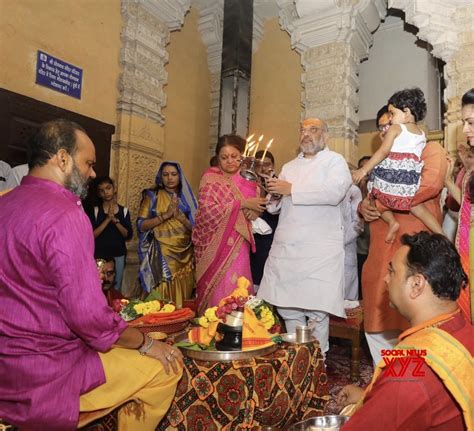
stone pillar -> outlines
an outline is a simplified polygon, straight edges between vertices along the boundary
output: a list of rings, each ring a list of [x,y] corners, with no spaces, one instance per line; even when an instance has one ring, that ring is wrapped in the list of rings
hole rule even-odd
[[[119,96],[117,106],[117,129],[112,146],[112,162],[111,171],[118,183],[118,199],[127,205],[135,216],[139,203],[141,190],[152,184],[163,153],[163,127],[165,119],[161,111],[166,104],[166,95],[164,90],[167,80],[165,65],[168,60],[167,46],[170,31],[179,29],[184,21],[184,16],[190,5],[190,0],[122,0],[123,27],[121,36],[122,44],[120,59],[122,71],[119,81]]]
[[[223,8],[224,0],[214,0],[212,3],[207,0],[194,0],[193,5],[199,9],[199,18],[198,27],[207,50],[208,56],[208,65],[210,73],[211,83],[211,91],[210,98],[211,102],[210,111],[209,142],[208,141],[209,151],[209,157],[213,157],[218,135],[220,89],[222,50],[222,38],[224,9]]]
[[[223,17],[224,15],[224,0],[193,0],[192,5],[198,8],[200,17],[199,20],[199,29],[201,33],[203,42],[207,48],[208,58],[208,65],[211,76],[211,92],[210,96],[211,100],[209,138],[209,157],[214,156],[218,135],[219,111],[222,50]],[[258,4],[254,8],[253,34],[252,49],[253,53],[257,50],[259,44],[263,38],[263,18],[258,15]]]
[[[304,108],[304,117],[315,116],[327,121],[330,129],[330,147],[343,155],[350,164],[356,165],[358,154],[357,148],[358,108],[359,100],[357,94],[359,87],[359,63],[368,56],[368,52],[373,40],[371,33],[375,30],[386,13],[384,0],[321,0],[316,2],[309,0],[277,0],[280,9],[280,24],[291,36],[292,47],[301,54],[301,62],[305,71],[302,76],[302,84],[303,88],[301,101]]]
[[[389,7],[404,10],[406,22],[415,25],[419,30],[417,36],[432,45],[432,54],[445,62],[444,73],[446,88],[444,95],[444,101],[446,105],[444,137],[445,147],[450,154],[455,155],[458,143],[465,141],[460,124],[461,112],[461,97],[468,90],[474,87],[474,57],[472,53],[474,49],[474,5],[472,0],[437,0],[433,1],[415,0],[389,0]]]
[[[184,21],[184,16],[190,6],[190,0],[122,0],[121,7],[123,26],[121,35],[122,45],[120,56],[122,71],[118,84],[119,94],[117,105],[117,125],[112,144],[111,165],[111,176],[116,179],[118,188],[118,201],[129,208],[134,223],[136,218],[142,190],[153,185],[157,169],[163,157],[164,137],[163,127],[165,120],[161,110],[166,104],[166,95],[164,90],[167,80],[165,66],[169,58],[166,49],[171,31],[180,29]],[[137,276],[138,260],[136,250],[137,242],[135,234],[134,239],[129,245],[130,252],[127,261],[127,269],[124,275],[124,285],[132,286]]]
[[[445,146],[449,153],[453,155],[457,150],[457,144],[467,142],[460,125],[461,113],[461,99],[463,94],[468,90],[474,87],[474,4],[472,4],[457,9],[454,18],[454,25],[458,32],[458,48],[451,58],[446,62],[445,69],[446,91],[444,97],[447,107],[445,118]]]

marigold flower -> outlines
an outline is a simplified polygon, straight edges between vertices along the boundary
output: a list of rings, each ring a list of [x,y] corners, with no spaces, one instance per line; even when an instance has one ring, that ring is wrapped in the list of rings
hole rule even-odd
[[[159,311],[164,312],[174,312],[176,308],[173,304],[165,304],[161,310]]]
[[[209,320],[205,316],[201,316],[198,321],[199,325],[205,328],[208,328],[209,324]]]
[[[204,316],[208,319],[209,322],[213,322],[218,320],[218,318],[216,314],[217,310],[217,306],[209,308],[205,311],[205,312]]]

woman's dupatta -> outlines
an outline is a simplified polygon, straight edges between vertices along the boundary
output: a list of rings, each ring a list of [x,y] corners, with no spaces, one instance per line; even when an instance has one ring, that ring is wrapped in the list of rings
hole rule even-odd
[[[197,293],[200,313],[207,308],[209,298],[239,253],[244,241],[254,244],[250,224],[240,209],[240,201],[245,197],[232,178],[224,176],[218,168],[210,168],[204,174],[201,180],[199,195],[199,207],[195,227],[193,231],[193,241],[195,249],[196,267]]]
[[[474,279],[472,278],[474,270],[474,253],[469,252],[474,249],[474,233],[471,227],[473,219],[472,215],[473,211],[469,193],[469,181],[470,175],[466,174],[463,180],[462,193],[462,198],[461,207],[459,213],[458,228],[456,238],[456,247],[460,255],[462,266],[465,272],[469,277],[469,285],[462,289],[458,300],[458,304],[467,319],[472,323],[473,321],[473,297],[472,293],[474,289]]]

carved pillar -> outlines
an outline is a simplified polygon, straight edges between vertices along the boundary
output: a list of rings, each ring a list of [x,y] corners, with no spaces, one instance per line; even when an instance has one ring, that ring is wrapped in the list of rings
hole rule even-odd
[[[330,147],[344,155],[347,161],[355,165],[357,160],[357,148],[358,108],[359,100],[357,93],[359,89],[358,75],[360,62],[367,57],[369,48],[373,41],[371,33],[377,28],[386,11],[384,0],[323,0],[316,2],[309,0],[277,0],[280,7],[280,24],[291,36],[292,45],[301,55],[301,62],[305,71],[302,76],[302,102],[305,117],[316,116],[327,121],[330,128]]]
[[[432,51],[433,55],[445,61],[444,73],[446,85],[444,99],[447,109],[445,115],[445,148],[452,154],[456,154],[457,143],[465,141],[460,124],[461,98],[464,93],[474,86],[474,58],[472,54],[474,47],[474,3],[470,0],[438,0],[432,1],[414,0],[389,0],[389,7],[400,9],[405,12],[405,21],[414,25],[419,29],[417,36],[421,39],[430,43],[433,47]]]
[[[111,170],[118,183],[119,202],[125,202],[135,216],[140,201],[140,192],[143,188],[152,184],[157,167],[163,156],[163,127],[165,119],[161,111],[166,104],[166,95],[164,90],[167,80],[167,74],[164,67],[168,60],[166,46],[169,41],[169,32],[180,28],[184,20],[184,16],[190,5],[190,0],[122,0],[123,27],[121,36],[122,44],[120,59],[122,71],[119,81],[119,87],[117,131],[112,146],[112,163]]]
[[[209,154],[211,158],[214,154],[218,136],[219,109],[220,91],[222,48],[223,19],[224,11],[224,0],[193,0],[191,4],[199,9],[199,29],[208,54],[208,65],[211,76],[211,96],[209,139]],[[252,49],[254,53],[257,49],[259,44],[263,38],[263,18],[258,16],[258,13],[254,7],[253,38]]]
[[[194,0],[193,5],[199,9],[199,16],[198,27],[207,50],[208,56],[208,66],[210,71],[211,83],[211,88],[210,101],[211,99],[210,112],[209,143],[209,154],[211,158],[214,152],[218,136],[219,110],[221,69],[222,51],[223,11],[224,0],[215,0],[211,3],[207,0]]]
[[[169,41],[169,32],[180,28],[184,21],[184,16],[190,6],[190,0],[122,0],[121,7],[123,26],[121,34],[122,46],[120,57],[122,72],[118,82],[119,94],[117,105],[117,127],[112,144],[111,165],[111,175],[116,179],[118,188],[118,201],[129,208],[134,220],[136,217],[142,190],[152,185],[159,164],[163,156],[164,135],[163,128],[165,120],[161,110],[166,104],[166,95],[164,90],[167,80],[165,68],[168,58],[166,47]],[[127,270],[124,276],[125,285],[131,286],[136,278],[138,262],[135,241],[128,245],[131,250],[129,254]]]
[[[457,147],[459,143],[466,142],[460,123],[461,115],[461,99],[463,94],[468,90],[474,87],[474,57],[472,54],[474,51],[474,5],[471,1],[471,5],[463,7],[457,9],[454,18],[454,28],[458,29],[458,49],[449,60],[446,61],[445,72],[446,89],[444,99],[447,106],[445,117],[445,147],[450,154],[454,155],[457,151]]]

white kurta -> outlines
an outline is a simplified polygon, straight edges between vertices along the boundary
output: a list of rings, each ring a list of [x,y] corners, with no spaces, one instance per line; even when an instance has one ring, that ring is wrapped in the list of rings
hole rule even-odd
[[[357,251],[357,239],[364,229],[364,224],[363,220],[359,218],[357,208],[362,199],[362,195],[360,190],[356,185],[351,185],[342,204],[342,212],[344,232],[345,262],[345,292],[344,297],[348,300],[358,300],[358,284]]]
[[[269,212],[281,211],[278,225],[259,289],[258,296],[277,306],[301,308],[307,310],[318,310],[344,317],[344,237],[341,212],[341,204],[352,182],[351,176],[346,162],[340,154],[324,149],[313,158],[304,158],[301,154],[295,159],[284,165],[279,178],[292,184],[291,195],[283,197],[278,205],[269,205]]]

